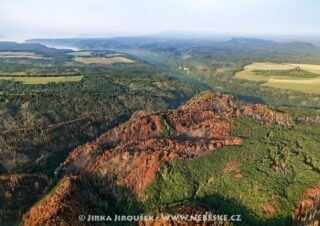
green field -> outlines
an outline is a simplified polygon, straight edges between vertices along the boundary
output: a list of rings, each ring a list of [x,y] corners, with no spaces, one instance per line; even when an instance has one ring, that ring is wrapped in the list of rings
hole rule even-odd
[[[25,84],[45,84],[50,83],[69,82],[78,82],[84,77],[82,76],[61,76],[59,77],[0,77],[0,80],[7,80],[17,82],[21,82]]]
[[[284,89],[297,91],[307,93],[320,93],[320,65],[298,64],[286,64],[264,63],[252,63],[252,64],[245,66],[243,70],[235,74],[236,79],[241,79],[258,82],[265,82],[260,85],[281,89]]]

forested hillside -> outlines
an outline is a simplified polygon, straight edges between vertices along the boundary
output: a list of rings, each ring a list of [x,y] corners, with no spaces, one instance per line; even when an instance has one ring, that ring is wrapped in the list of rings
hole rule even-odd
[[[93,140],[98,136],[109,129],[127,120],[134,111],[143,110],[155,110],[175,108],[199,92],[202,88],[186,82],[168,76],[163,72],[144,62],[131,56],[109,51],[93,51],[89,56],[68,50],[58,50],[35,44],[0,43],[0,130],[0,170],[1,176],[0,191],[2,199],[0,206],[0,224],[10,225],[19,221],[21,214],[54,186],[56,182],[57,170],[59,166],[73,149],[80,145]],[[108,64],[95,63],[91,64],[79,63],[74,60],[80,55],[85,59],[107,59]],[[122,63],[113,55],[121,55]],[[37,184],[37,188],[33,191],[32,184]],[[67,79],[77,77],[81,80]],[[126,62],[122,59],[132,59]],[[22,83],[18,80],[23,78]]]

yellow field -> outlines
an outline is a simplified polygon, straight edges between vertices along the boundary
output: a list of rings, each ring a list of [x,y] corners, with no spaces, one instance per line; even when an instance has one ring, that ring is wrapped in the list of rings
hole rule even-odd
[[[261,85],[275,88],[293,90],[308,93],[320,93],[320,65],[300,64],[291,64],[287,63],[285,64],[281,64],[265,62],[259,63],[253,63],[244,67],[244,70],[236,73],[235,76],[238,79],[242,79],[259,82],[265,82]],[[319,77],[311,78],[302,78],[287,76],[269,76],[259,75],[254,72],[260,70],[270,71],[274,70],[279,71],[286,71],[295,69],[299,68],[306,71],[319,75]]]
[[[288,64],[279,64],[275,63],[261,62],[256,62],[254,63],[253,63],[244,67],[244,70],[250,71],[259,70],[290,70],[296,68],[295,66]]]
[[[272,80],[279,80],[300,81],[298,82],[305,81],[310,81],[314,79],[315,78],[308,79],[304,78],[300,78],[288,76],[267,76],[259,75],[252,71],[242,70],[244,71],[237,72],[235,76],[235,77],[239,79],[243,79],[253,81],[264,81],[266,82]]]
[[[73,59],[75,60],[74,61],[86,64],[97,64],[108,65],[116,63],[128,63],[126,64],[134,63],[135,61],[128,59],[124,57],[108,57],[110,58],[102,57],[92,57],[88,58],[82,57],[77,57]]]
[[[282,63],[282,64],[266,62],[255,62],[251,64],[244,67],[244,70],[248,71],[263,70],[290,70],[294,69],[298,67],[302,69],[303,70],[308,71],[312,73],[319,74],[320,76],[320,65],[302,64],[298,64]]]
[[[80,81],[83,77],[84,76],[62,76],[60,77],[0,77],[0,80],[8,80],[17,82],[21,82],[25,84],[45,84],[54,82],[58,83],[59,82],[76,82]]]
[[[320,65],[303,64],[287,64],[296,68],[297,67],[299,67],[304,70],[308,71],[312,73],[319,74],[320,76]]]
[[[0,52],[0,58],[22,58],[39,59],[43,59],[45,58],[41,56],[31,52],[12,52],[6,51],[4,52]]]

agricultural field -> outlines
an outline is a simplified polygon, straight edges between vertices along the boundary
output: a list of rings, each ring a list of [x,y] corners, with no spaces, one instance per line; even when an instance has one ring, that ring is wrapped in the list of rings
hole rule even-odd
[[[244,67],[244,70],[238,72],[234,75],[238,79],[242,79],[257,82],[262,82],[261,85],[280,89],[292,90],[307,93],[320,93],[320,65],[302,64],[283,64],[269,63],[253,63]]]
[[[0,77],[0,80],[5,80],[17,82],[20,82],[24,84],[34,85],[35,84],[46,84],[51,83],[70,82],[78,82],[82,80],[83,76],[60,76],[58,77]]]
[[[269,62],[257,62],[253,63],[244,67],[244,69],[248,71],[265,70],[290,70],[295,68],[295,67],[288,64],[269,63],[267,63]]]
[[[5,52],[0,52],[0,58],[6,58],[4,59],[15,58],[21,58],[38,59],[46,59],[43,56],[36,54],[32,52],[19,52],[3,51]]]
[[[291,80],[293,81],[287,80],[271,80],[261,85],[264,86],[271,87],[281,89],[288,89],[302,92],[307,93],[320,93],[320,81],[318,78],[317,80],[303,81],[301,82],[297,80]]]
[[[96,52],[86,51],[78,51],[76,52],[72,52],[68,54],[76,57],[93,57],[97,54]],[[104,56],[109,57],[123,56],[123,54],[119,53],[107,53],[105,54],[104,55]]]
[[[289,64],[290,66],[297,67],[301,68],[302,70],[306,70],[312,73],[319,74],[320,74],[320,65],[304,64]]]
[[[124,57],[88,57],[77,57],[73,59],[75,60],[73,61],[79,62],[85,64],[95,64],[106,65],[110,65],[116,63],[123,63],[130,64],[136,62],[134,61]]]

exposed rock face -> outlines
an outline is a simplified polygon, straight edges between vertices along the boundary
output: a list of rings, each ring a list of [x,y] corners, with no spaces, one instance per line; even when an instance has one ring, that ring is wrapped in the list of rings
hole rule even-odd
[[[54,189],[45,199],[41,201],[32,208],[31,208],[27,214],[23,216],[23,225],[27,226],[46,225],[56,225],[58,222],[58,225],[69,225],[77,219],[79,214],[84,212],[81,207],[80,202],[81,198],[79,196],[80,190],[76,183],[77,179],[76,177],[64,177]],[[77,225],[81,225],[80,220]]]
[[[91,140],[111,128],[120,123],[127,116],[118,115],[116,118],[95,116],[75,120],[48,126],[47,128],[29,129],[28,128],[11,131],[2,132],[0,135],[0,176],[0,205],[0,225],[15,225],[21,217],[22,213],[24,212],[40,198],[47,189],[47,185],[51,184],[48,178],[40,175],[54,175],[61,160],[65,158],[66,154],[71,151],[77,146],[84,143],[87,140]],[[33,172],[35,171],[40,172],[36,175],[32,174],[17,174],[21,172]]]
[[[124,185],[131,189],[137,195],[142,192],[147,185],[154,179],[156,173],[160,168],[160,162],[164,160],[171,160],[175,158],[190,159],[198,156],[213,150],[217,147],[228,145],[237,145],[241,144],[241,139],[230,135],[232,127],[230,117],[225,112],[231,109],[218,106],[222,110],[218,113],[213,110],[215,106],[212,99],[202,104],[200,101],[202,109],[185,106],[177,110],[152,113],[139,112],[133,115],[128,122],[104,134],[93,144],[89,144],[74,150],[65,163],[65,168],[67,173],[74,173],[81,172],[92,173],[97,172],[103,177],[112,177],[115,185]],[[202,101],[214,96],[208,93],[205,97],[198,100]],[[212,107],[208,107],[211,103]]]
[[[249,116],[260,121],[264,123],[271,123],[281,125],[288,125],[293,124],[292,118],[288,116],[278,112],[272,110],[266,106],[261,104],[251,105],[247,105],[242,102],[236,98],[228,95],[218,95],[211,92],[203,92],[203,93],[187,102],[181,109],[192,109],[200,111],[205,110],[213,111],[217,114],[224,115],[227,117],[238,116]]]
[[[320,183],[319,185],[313,188],[308,188],[303,199],[299,201],[298,206],[298,207],[295,212],[295,214],[293,218],[293,225],[300,226],[316,226],[320,225]]]
[[[303,124],[301,125],[310,124],[316,124],[320,123],[320,116],[315,116],[317,117],[311,117],[299,118],[297,121],[298,124]]]
[[[241,138],[230,136],[232,127],[231,118],[242,115],[249,116],[266,123],[289,124],[293,121],[288,117],[273,111],[264,106],[260,105],[249,106],[244,104],[235,98],[230,96],[220,96],[210,92],[206,92],[189,101],[183,106],[176,110],[152,113],[140,112],[135,113],[128,122],[102,135],[95,143],[86,145],[77,149],[73,152],[65,163],[65,168],[67,173],[72,173],[83,172],[90,173],[97,172],[103,177],[112,177],[115,184],[120,185],[124,185],[131,189],[137,196],[153,180],[156,173],[160,167],[160,162],[164,160],[171,160],[175,158],[190,159],[202,155],[219,147],[229,145],[237,145],[241,144]]]
[[[146,186],[152,182],[160,168],[161,161],[166,161],[176,159],[191,159],[215,150],[218,147],[229,145],[241,145],[241,139],[231,135],[233,117],[244,116],[249,116],[265,123],[289,124],[293,121],[288,117],[273,111],[262,105],[246,105],[233,97],[217,95],[211,92],[206,92],[189,101],[183,106],[176,110],[156,112],[135,112],[129,121],[113,129],[102,135],[94,142],[75,149],[69,156],[63,166],[63,172],[67,175],[94,175],[103,180],[110,182],[109,192],[117,194],[114,187],[125,187],[135,196],[139,196]],[[68,204],[62,206],[58,203],[65,203],[63,197],[69,197],[69,192],[56,198],[55,194],[48,196],[43,202],[57,212],[51,214],[47,213],[43,218],[51,218],[63,208],[67,208]],[[32,224],[33,220],[41,216],[44,204],[38,204],[30,210],[24,218],[25,225],[40,225],[46,221],[38,221]],[[74,190],[73,186],[67,185],[61,190]],[[77,204],[71,204],[76,208]]]

